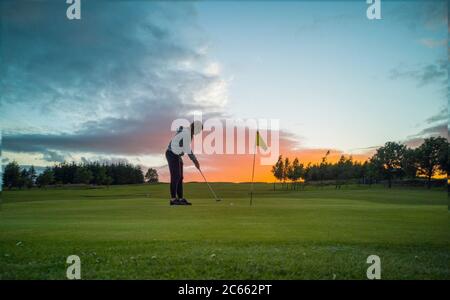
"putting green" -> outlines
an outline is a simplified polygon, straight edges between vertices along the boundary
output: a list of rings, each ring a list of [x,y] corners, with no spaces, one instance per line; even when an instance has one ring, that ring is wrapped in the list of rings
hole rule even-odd
[[[12,191],[3,192],[3,202],[0,214],[0,279],[64,279],[66,275],[66,258],[73,254],[80,256],[83,279],[135,278],[152,279],[366,279],[367,256],[374,254],[381,257],[382,279],[450,279],[450,231],[446,192],[441,190],[407,189],[354,186],[336,190],[332,187],[307,189],[302,191],[272,191],[272,184],[257,184],[253,207],[249,205],[248,184],[211,184],[223,202],[216,202],[211,198],[206,184],[186,184],[186,193],[194,206],[168,206],[167,184],[126,186],[94,189],[84,188]]]

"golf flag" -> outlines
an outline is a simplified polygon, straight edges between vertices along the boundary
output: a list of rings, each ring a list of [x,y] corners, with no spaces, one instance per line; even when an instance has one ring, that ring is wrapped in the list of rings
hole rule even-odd
[[[256,136],[256,145],[257,147],[261,147],[262,149],[266,150],[268,149],[267,145],[261,136],[259,132],[260,131],[257,131]]]
[[[253,193],[254,171],[255,169],[256,147],[260,147],[265,150],[269,149],[268,148],[267,145],[261,136],[258,130],[257,129],[256,135],[255,152],[254,150],[253,158],[252,177],[251,182],[250,201],[250,205],[252,205]]]

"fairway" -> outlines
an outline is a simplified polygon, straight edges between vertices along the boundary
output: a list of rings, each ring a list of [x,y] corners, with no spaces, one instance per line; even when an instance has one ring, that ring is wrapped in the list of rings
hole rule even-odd
[[[257,184],[253,205],[249,205],[249,184],[211,184],[223,202],[213,201],[205,184],[193,183],[185,185],[186,193],[193,206],[168,206],[168,184],[124,186],[105,188],[83,188],[11,191],[3,192],[0,216],[0,279],[66,279],[67,256],[74,254],[81,258],[82,279],[366,279],[367,257],[374,254],[381,258],[382,279],[450,279],[450,231],[446,192],[442,190],[409,189],[359,186],[345,187],[341,189],[310,187],[301,191],[273,191],[272,184]]]

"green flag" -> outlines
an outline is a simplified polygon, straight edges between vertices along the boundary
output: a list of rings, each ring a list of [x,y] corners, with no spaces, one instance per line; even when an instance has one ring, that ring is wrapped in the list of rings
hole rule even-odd
[[[266,150],[268,149],[267,145],[261,136],[259,132],[260,131],[257,131],[256,138],[256,145],[257,147],[261,147],[262,149]]]

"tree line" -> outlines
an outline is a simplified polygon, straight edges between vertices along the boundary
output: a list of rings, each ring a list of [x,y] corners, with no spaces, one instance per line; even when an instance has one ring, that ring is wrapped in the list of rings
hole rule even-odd
[[[57,164],[52,167],[48,167],[38,175],[33,165],[28,168],[21,168],[17,162],[14,161],[6,165],[3,175],[3,187],[8,189],[17,188],[46,187],[50,185],[80,184],[101,185],[109,186],[111,185],[134,184],[141,184],[145,182],[152,183],[157,183],[159,180],[157,171],[152,168],[148,169],[145,176],[140,166],[136,166],[127,163],[105,164],[101,164],[97,162],[78,164],[74,162]]]
[[[442,137],[431,137],[425,139],[423,143],[416,148],[411,148],[401,143],[393,142],[388,142],[383,146],[378,148],[373,156],[367,160],[363,162],[354,161],[351,156],[345,157],[343,154],[337,162],[331,163],[327,161],[330,150],[325,154],[320,163],[304,165],[296,158],[291,162],[288,157],[284,158],[280,155],[278,160],[272,168],[272,172],[275,178],[282,183],[291,182],[291,188],[296,189],[299,181],[310,182],[318,182],[333,181],[338,189],[346,183],[352,180],[367,184],[377,183],[381,181],[386,181],[390,189],[394,180],[405,179],[409,179],[426,178],[427,188],[431,188],[432,178],[436,175],[444,175],[449,173],[449,157],[450,149],[448,140]]]

